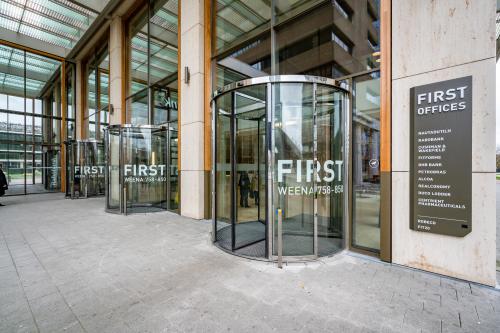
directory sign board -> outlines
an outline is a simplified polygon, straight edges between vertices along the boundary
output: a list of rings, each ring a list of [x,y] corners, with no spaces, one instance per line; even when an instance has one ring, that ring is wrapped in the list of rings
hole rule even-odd
[[[472,76],[455,79],[410,88],[411,133],[410,182],[410,228],[419,231],[462,237],[471,232],[472,150]]]

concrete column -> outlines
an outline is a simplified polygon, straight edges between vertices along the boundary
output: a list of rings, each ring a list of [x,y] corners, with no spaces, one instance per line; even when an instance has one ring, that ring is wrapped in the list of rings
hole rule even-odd
[[[180,76],[181,83],[180,88],[180,103],[181,168],[181,215],[199,219],[204,218],[205,206],[205,198],[209,190],[205,184],[204,157],[204,65],[204,2],[200,0],[182,0],[181,5],[181,24],[180,31],[181,35],[180,56],[180,68],[182,72]],[[190,75],[190,82],[185,84],[184,67],[189,67]]]
[[[75,113],[76,121],[75,119],[76,135],[76,139],[80,140],[85,138],[86,131],[84,118],[85,114],[84,105],[84,100],[85,96],[83,96],[83,91],[82,87],[84,83],[83,80],[83,73],[82,62],[78,61],[76,64],[76,69],[75,92]]]
[[[495,207],[495,29],[495,14],[496,4],[494,0],[477,1],[433,0],[392,1],[392,128],[393,132],[392,149],[393,166],[392,181],[392,216],[393,262],[433,272],[495,286],[495,258],[496,230]],[[410,87],[457,78],[469,75],[473,76],[472,165],[472,231],[464,237],[453,237],[414,231],[409,229],[410,161]]]
[[[123,87],[123,80],[124,66],[122,54],[123,54],[123,26],[121,17],[114,17],[111,22],[110,26],[109,49],[109,60],[110,74],[109,81],[110,87],[109,89],[110,93],[109,100],[110,98],[110,103],[113,107],[113,113],[110,115],[109,120],[110,124],[119,124],[125,122],[125,110],[122,109],[123,95],[124,94]]]

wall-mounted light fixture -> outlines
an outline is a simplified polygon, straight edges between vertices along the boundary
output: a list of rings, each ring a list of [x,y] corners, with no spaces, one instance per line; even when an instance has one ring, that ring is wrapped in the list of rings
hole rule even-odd
[[[189,84],[190,80],[190,72],[188,66],[185,66],[184,69],[184,82],[187,84]]]

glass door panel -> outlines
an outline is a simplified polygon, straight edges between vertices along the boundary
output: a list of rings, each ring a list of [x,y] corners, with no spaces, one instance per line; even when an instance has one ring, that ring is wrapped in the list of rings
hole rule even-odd
[[[167,141],[166,135],[167,131],[144,128],[129,128],[124,130],[123,145],[124,184],[126,189],[125,202],[128,212],[132,213],[137,212],[150,212],[155,210],[150,208],[156,208],[159,210],[166,209],[167,182],[166,179],[166,163]]]
[[[168,184],[169,182],[169,198],[168,209],[173,211],[177,211],[179,207],[179,188],[178,165],[178,138],[177,123],[170,123],[169,126],[169,152],[168,156],[169,160],[169,165],[168,167],[169,171],[168,176],[169,174]]]
[[[333,253],[343,248],[343,232],[344,178],[344,157],[343,105],[343,94],[334,88],[318,85],[316,94],[317,130],[317,159],[321,167],[319,173],[319,180],[317,184],[317,204],[318,252],[319,256]]]
[[[107,204],[107,208],[111,210],[120,210],[120,198],[121,194],[120,189],[120,146],[120,133],[119,129],[110,129],[106,138],[107,142],[106,147],[108,154],[108,166],[105,171],[108,178],[106,182],[108,186]]]
[[[305,256],[314,254],[314,222],[313,153],[313,85],[301,83],[280,83],[273,86],[274,130],[275,141],[274,154],[275,177],[274,182],[274,209],[282,208],[283,216],[283,256]],[[277,221],[275,217],[274,236],[274,251],[276,255],[277,233]]]
[[[231,222],[232,216],[232,189],[231,182],[232,178],[231,161],[231,125],[232,103],[232,93],[228,93],[217,99],[215,114],[216,119],[215,132],[215,179],[214,184],[217,195],[215,205],[215,215],[214,219],[216,236],[215,239],[220,246],[228,250],[232,250],[232,226]]]
[[[265,187],[265,171],[261,170],[267,154],[259,142],[265,142],[265,133],[260,126],[265,126],[266,112],[266,86],[262,85],[241,89],[234,93],[234,109],[235,157],[236,183],[235,204],[236,216],[234,227],[235,242],[233,250],[237,250],[266,240],[266,225],[265,220],[260,218],[261,206],[265,206],[266,200],[265,191],[259,191],[260,187]],[[265,249],[265,246],[256,245],[255,248],[260,250]]]
[[[352,180],[353,186],[352,197],[352,246],[376,252],[380,251],[380,122],[380,79],[365,76],[353,79],[353,84],[352,139]]]

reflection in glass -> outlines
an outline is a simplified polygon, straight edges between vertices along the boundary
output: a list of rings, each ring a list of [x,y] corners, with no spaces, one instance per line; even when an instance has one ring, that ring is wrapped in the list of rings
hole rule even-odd
[[[275,133],[274,164],[276,169],[274,183],[274,208],[283,210],[283,256],[314,255],[314,192],[310,191],[313,184],[311,177],[302,172],[313,159],[313,85],[298,83],[281,83],[273,85],[273,90],[275,98],[274,113]],[[305,188],[306,192],[301,192],[291,195],[284,192],[287,188],[296,188],[294,187]],[[274,250],[276,254],[277,237],[274,241]],[[291,171],[287,173],[278,172],[285,169]],[[275,223],[274,230],[277,230],[277,217]]]
[[[239,255],[258,257],[268,257],[268,246],[272,245],[272,255],[276,255],[278,238],[276,210],[281,209],[283,213],[283,256],[324,256],[338,251],[344,247],[344,184],[346,180],[344,164],[344,127],[343,118],[345,93],[337,87],[308,82],[295,82],[277,82],[245,86],[225,92],[215,98],[215,131],[214,135],[215,153],[214,170],[215,210],[214,214],[215,244]],[[272,173],[272,207],[268,206],[267,186],[268,178]],[[267,91],[271,92],[272,108],[267,108]],[[271,221],[273,239],[268,239],[268,221]],[[273,114],[272,122],[267,123],[268,111]],[[267,164],[270,157],[272,165]],[[272,210],[273,216],[267,217]]]
[[[87,109],[88,113],[86,117],[86,121],[88,125],[88,138],[93,139],[101,140],[103,136],[103,130],[109,123],[108,117],[109,111],[109,56],[106,44],[102,49],[102,50],[94,54],[93,58],[88,62],[87,67],[88,78],[87,83]]]
[[[89,197],[103,195],[105,186],[104,177],[105,160],[104,157],[104,144],[94,140],[78,140],[66,141],[66,196],[72,198]]]
[[[174,211],[178,211],[180,199],[179,186],[178,161],[178,131],[176,123],[172,123],[169,128],[168,151],[168,171],[169,175],[168,186],[168,209]]]
[[[61,139],[61,102],[60,83],[57,79],[47,90],[43,90],[60,66],[60,62],[40,55],[6,46],[0,44],[0,63],[2,67],[0,74],[0,161],[10,186],[6,194],[11,195],[35,193],[58,190],[60,186],[60,161],[54,161],[60,156],[58,152]]]
[[[245,78],[264,76],[268,74],[302,74],[336,78],[362,72],[380,67],[380,1],[311,0],[241,1],[227,1],[219,0],[214,2],[215,23],[213,52],[212,56],[215,63],[216,73],[213,83],[215,89]],[[273,45],[270,37],[272,30],[275,36]],[[271,58],[271,48],[275,54]],[[271,19],[272,11],[276,17]]]
[[[131,19],[128,32],[129,40],[128,44],[129,52],[128,66],[129,78],[129,84],[127,94],[127,121],[134,125],[147,124],[162,124],[177,119],[177,109],[162,104],[177,103],[178,37],[178,1],[172,0],[152,0]],[[167,108],[171,109],[174,114],[169,116]],[[150,109],[149,104],[150,98],[153,104]],[[166,97],[171,100],[167,102]]]
[[[318,192],[317,198],[318,228],[318,255],[322,256],[336,252],[342,248],[344,239],[343,228],[344,183],[345,179],[344,153],[343,148],[344,147],[343,114],[343,93],[330,87],[318,85],[316,95],[317,102],[316,106],[317,112],[317,159],[323,167],[318,173],[320,181],[317,182]],[[329,165],[333,173],[326,171],[325,165]]]
[[[232,189],[231,182],[232,178],[231,159],[231,127],[232,103],[231,94],[226,94],[218,99],[216,105],[216,127],[215,131],[216,135],[215,180],[215,186],[217,194],[215,212],[216,234],[216,238],[219,243],[219,245],[229,250],[232,250],[231,210],[232,196]]]
[[[353,116],[352,131],[353,149],[352,153],[353,205],[353,220],[352,241],[353,246],[373,251],[380,251],[380,129],[380,78],[363,77],[354,80]]]
[[[260,248],[265,250],[266,230],[265,214],[261,215],[266,205],[265,186],[265,162],[266,158],[265,145],[266,106],[265,97],[265,85],[241,89],[234,93],[235,141],[236,147],[235,152],[235,186],[236,192],[234,205],[236,210],[234,229],[235,238],[233,252],[250,245],[255,247],[260,243]]]
[[[107,205],[107,209],[114,211],[120,210],[121,197],[120,178],[120,149],[121,145],[120,138],[120,131],[109,130],[105,136],[105,144],[107,157],[106,160],[106,174],[105,172],[106,180],[105,180],[107,187],[106,197]]]
[[[217,60],[216,69],[216,77],[213,84],[219,88],[236,81],[251,77],[265,76],[271,74],[271,42],[269,30],[270,26],[271,12],[269,2],[260,0],[252,1],[227,1],[219,0],[214,2],[216,13],[215,19],[216,25],[214,31],[214,51],[220,55]]]
[[[215,214],[216,232],[216,240],[219,246],[242,255],[257,257],[264,257],[266,253],[266,224],[266,209],[267,205],[266,184],[266,85],[261,85],[241,89],[235,92],[227,93],[216,100],[216,138],[215,185],[217,194]]]
[[[127,190],[125,194],[125,205],[127,205],[127,212],[139,212],[154,211],[154,208],[162,209],[166,209],[167,199],[166,167],[167,163],[166,157],[167,147],[167,131],[163,130],[154,130],[147,128],[125,128],[122,140],[122,147],[124,168],[121,170],[124,172],[125,186]],[[142,168],[153,166],[158,167],[157,172],[154,176],[149,173],[145,181],[136,181],[135,176],[141,175],[140,171],[131,171],[128,177],[126,166],[131,166],[131,170],[138,170]],[[147,181],[152,178],[155,181]],[[146,175],[145,171],[142,175]]]
[[[177,163],[177,128],[169,128],[162,126],[148,126],[112,125],[106,129],[105,146],[107,150],[106,184],[108,190],[106,194],[106,210],[110,212],[125,213],[153,212],[167,209],[175,211],[178,209],[178,182],[177,167],[173,168],[172,163]]]

